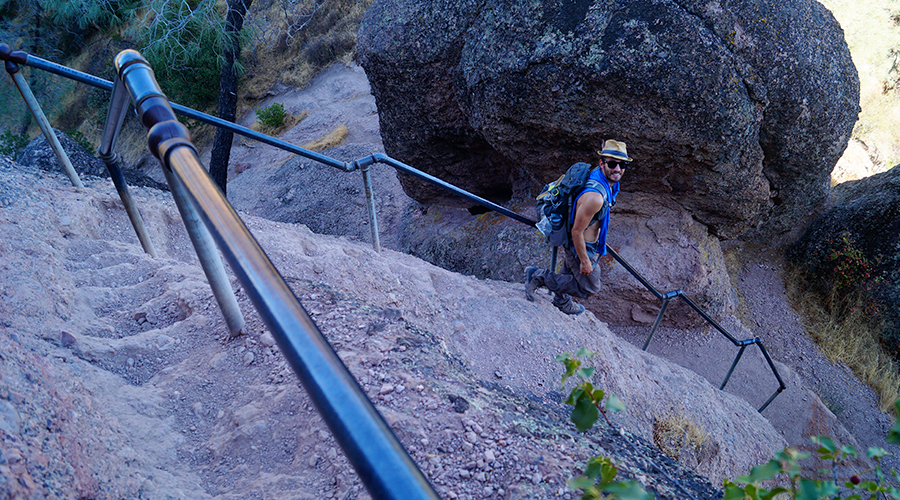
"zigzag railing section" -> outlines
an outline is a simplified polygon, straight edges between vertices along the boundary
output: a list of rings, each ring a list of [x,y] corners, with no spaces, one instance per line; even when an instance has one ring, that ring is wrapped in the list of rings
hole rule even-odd
[[[110,82],[11,48],[6,44],[0,44],[0,58],[15,81],[20,63],[111,92],[113,100],[99,153],[106,164],[124,203],[130,203],[127,188],[115,162],[113,146],[123,119],[123,103],[127,104],[126,90],[148,132],[149,150],[160,160],[180,210],[182,206],[203,222],[189,231],[206,232],[197,238],[212,238],[223,253],[257,309],[363,482],[374,498],[403,500],[438,498],[433,489],[329,344],[201,164],[187,131],[175,118],[175,113],[218,127],[347,172],[362,171],[369,204],[373,243],[376,250],[380,248],[368,169],[374,163],[383,163],[529,226],[535,227],[535,221],[382,154],[376,154],[351,162],[343,162],[177,104],[169,102],[159,89],[149,65],[138,52],[125,50],[116,57],[116,83]],[[663,294],[658,291],[607,244],[609,253],[647,289],[663,302],[643,349],[647,349],[671,299],[679,297],[740,349],[720,389],[724,389],[747,346],[758,345],[780,386],[758,411],[762,412],[786,387],[760,339],[738,340],[711,318],[679,290]],[[229,302],[230,287],[218,291],[210,278],[216,297],[233,333],[238,334],[244,320]],[[155,254],[139,222],[132,221],[146,252]],[[193,235],[192,240],[199,255],[201,250]],[[211,272],[204,263],[204,270],[209,278]]]

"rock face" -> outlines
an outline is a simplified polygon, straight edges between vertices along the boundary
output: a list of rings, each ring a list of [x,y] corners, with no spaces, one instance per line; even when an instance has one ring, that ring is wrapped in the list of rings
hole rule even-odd
[[[859,292],[868,289],[869,296],[881,302],[881,309],[889,320],[888,345],[895,350],[900,348],[900,169],[895,167],[889,171],[860,180],[847,182],[836,186],[834,201],[831,208],[813,222],[799,240],[788,249],[788,257],[797,264],[808,264],[814,276],[821,280],[818,285],[828,290],[845,286],[849,280],[859,283]],[[846,264],[838,269],[840,263]]]
[[[109,179],[110,175],[105,163],[87,151],[77,142],[61,131],[53,129],[76,172],[81,176],[87,175]],[[56,172],[63,170],[54,152],[43,135],[37,135],[17,157],[17,163],[22,167],[33,170],[37,169]],[[138,171],[126,168],[119,164],[128,186],[143,186],[163,190],[168,190],[168,186],[153,179]]]
[[[824,7],[812,0],[746,2],[729,5],[718,2],[631,1],[517,2],[494,0],[465,0],[460,2],[376,0],[368,10],[358,35],[358,50],[378,105],[385,150],[389,155],[487,198],[500,201],[529,196],[574,161],[590,161],[604,138],[624,139],[635,162],[623,189],[671,198],[719,237],[735,237],[768,220],[754,238],[785,232],[825,197],[830,171],[845,148],[858,112],[858,79],[839,25]],[[460,203],[416,180],[403,178],[404,189],[421,202]]]

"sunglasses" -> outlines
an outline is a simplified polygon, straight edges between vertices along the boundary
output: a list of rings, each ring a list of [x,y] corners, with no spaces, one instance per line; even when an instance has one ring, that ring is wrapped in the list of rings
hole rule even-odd
[[[610,169],[620,168],[621,170],[625,170],[627,164],[626,162],[614,161],[607,161],[609,160],[605,161],[605,162]]]

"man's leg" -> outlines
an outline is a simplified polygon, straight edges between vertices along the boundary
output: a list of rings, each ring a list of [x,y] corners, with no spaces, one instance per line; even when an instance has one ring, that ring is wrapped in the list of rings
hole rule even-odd
[[[526,298],[531,301],[535,300],[533,294],[538,287],[546,287],[555,294],[552,303],[564,313],[574,315],[579,314],[584,311],[584,307],[572,301],[572,295],[579,297],[585,297],[595,294],[599,291],[599,268],[595,265],[591,275],[586,276],[574,271],[580,269],[580,264],[576,254],[565,249],[562,271],[558,274],[547,270],[532,267],[526,268]]]
[[[563,253],[563,268],[562,272],[566,277],[571,277],[571,281],[566,280],[565,287],[555,290],[552,302],[561,312],[570,315],[576,315],[581,314],[584,310],[584,306],[577,303],[572,300],[572,293],[580,296],[580,265],[577,256],[573,257],[567,249]]]
[[[532,267],[526,268],[526,297],[531,294],[538,288],[545,287],[554,292],[566,294],[574,294],[578,296],[580,288],[577,280],[567,262],[564,261],[562,270],[558,274],[546,269],[541,269]],[[529,300],[534,300],[532,296]]]
[[[599,256],[589,253],[590,257],[595,259],[592,263],[592,272],[588,275],[580,274],[580,260],[575,252],[564,251],[565,267],[572,269],[573,277],[577,284],[578,292],[570,292],[574,297],[584,298],[595,295],[600,292],[601,278],[601,270],[598,264]]]

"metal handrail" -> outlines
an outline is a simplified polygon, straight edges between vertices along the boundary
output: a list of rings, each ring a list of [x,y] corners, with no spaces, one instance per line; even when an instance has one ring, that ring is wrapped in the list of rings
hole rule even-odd
[[[724,390],[747,346],[756,344],[778,382],[778,388],[757,411],[761,413],[779,394],[785,390],[786,386],[772,360],[759,337],[747,340],[739,341],[680,290],[672,291],[664,294],[655,289],[640,273],[631,266],[607,244],[607,251],[631,274],[659,299],[663,301],[657,316],[645,341],[642,350],[647,351],[651,341],[661,321],[671,299],[680,298],[706,321],[736,346],[740,348],[729,370],[720,386],[720,390]]]
[[[230,264],[316,406],[372,496],[376,498],[404,499],[437,498],[436,493],[351,375],[201,164],[186,128],[177,121],[175,113],[216,126],[345,171],[361,170],[366,184],[375,247],[379,245],[367,168],[375,163],[384,163],[529,226],[537,226],[535,221],[382,154],[376,154],[351,162],[343,162],[168,101],[159,89],[149,65],[136,51],[123,51],[116,59],[117,76],[127,87],[142,122],[149,130],[149,147],[166,170],[167,178],[177,181]],[[720,389],[724,388],[748,345],[758,346],[778,381],[779,388],[758,411],[762,412],[786,387],[760,338],[738,341],[679,290],[662,294],[608,245],[608,252],[663,304],[644,346],[646,351],[671,298],[679,297],[740,349]],[[7,44],[0,44],[0,60],[30,66],[112,92],[113,83],[19,51],[12,51]],[[111,145],[102,152],[111,156]]]

